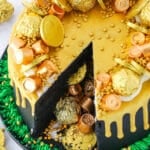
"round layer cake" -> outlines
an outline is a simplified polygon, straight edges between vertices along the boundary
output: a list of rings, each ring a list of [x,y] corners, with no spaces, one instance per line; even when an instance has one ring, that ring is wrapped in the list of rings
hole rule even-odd
[[[32,135],[39,138],[38,140],[50,144],[47,149],[57,148],[70,150],[79,149],[83,150],[96,149],[120,149],[140,140],[149,134],[150,124],[150,96],[149,92],[150,82],[150,51],[149,8],[150,4],[149,0],[108,0],[103,2],[102,0],[81,0],[77,1],[73,0],[34,0],[30,2],[23,0],[25,8],[15,24],[10,39],[8,51],[8,67],[11,83],[15,91],[16,103],[22,116]],[[28,149],[34,149],[32,145],[33,141],[28,140],[28,145],[25,144]],[[41,149],[44,144],[40,144],[39,149]]]

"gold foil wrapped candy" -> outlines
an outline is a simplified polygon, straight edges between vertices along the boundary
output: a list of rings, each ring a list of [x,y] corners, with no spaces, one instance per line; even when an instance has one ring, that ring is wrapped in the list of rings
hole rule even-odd
[[[78,125],[73,125],[68,129],[66,130],[65,134],[62,139],[62,142],[66,150],[91,150],[93,149],[95,145],[97,140],[96,138],[96,134],[93,132],[91,132],[87,134],[85,134],[81,132],[80,131],[78,127]]]
[[[14,9],[13,5],[5,0],[0,0],[0,23],[7,21],[12,15],[14,11]]]
[[[68,81],[68,84],[71,85],[78,84],[79,83],[84,79],[87,72],[87,67],[85,63],[84,65],[83,65],[78,69],[76,73],[72,74]]]
[[[140,14],[140,18],[143,24],[148,25],[146,26],[150,26],[150,1],[142,10]]]
[[[68,1],[71,5],[73,8],[73,9],[78,10],[84,12],[86,12],[93,8],[95,4],[96,0],[68,0]]]
[[[20,36],[25,36],[31,38],[35,38],[40,36],[40,26],[42,19],[43,18],[37,15],[32,13],[28,13],[30,14],[24,14],[24,15],[19,21],[16,28],[16,33]]]
[[[69,124],[76,123],[78,121],[80,113],[80,107],[78,103],[77,105],[76,99],[73,97],[66,97],[63,99],[59,99],[61,100],[57,103],[56,108],[56,112],[55,112],[57,120],[63,124]]]
[[[52,4],[53,3],[57,5],[64,10],[64,11],[69,12],[73,9],[72,8],[68,2],[67,0],[52,0]]]
[[[114,90],[118,93],[122,95],[130,95],[138,89],[140,83],[140,79],[138,75],[132,71],[128,69],[123,68],[119,70],[118,70],[112,74],[112,83]]]

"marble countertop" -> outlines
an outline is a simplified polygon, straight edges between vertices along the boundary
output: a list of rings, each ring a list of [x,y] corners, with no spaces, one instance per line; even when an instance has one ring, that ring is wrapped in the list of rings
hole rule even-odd
[[[14,8],[14,12],[12,17],[6,22],[0,24],[0,58],[4,52],[4,51],[7,46],[9,39],[10,34],[12,29],[12,27],[17,18],[20,13],[20,12],[23,8],[22,3],[21,5],[21,0],[8,0],[9,2],[13,4]],[[6,150],[23,150],[10,136],[7,131],[7,128],[5,131],[6,142],[5,147],[6,145]],[[0,128],[5,128],[3,123],[2,122],[1,117],[0,119]]]

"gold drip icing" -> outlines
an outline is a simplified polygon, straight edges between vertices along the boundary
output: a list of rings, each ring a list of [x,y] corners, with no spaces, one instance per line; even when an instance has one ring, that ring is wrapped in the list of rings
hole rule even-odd
[[[144,109],[146,110],[143,110],[143,114],[144,118],[143,119],[144,125],[144,129],[146,129],[146,130],[150,128],[149,119],[148,119],[150,116],[149,117],[149,113],[148,109]],[[147,104],[146,103],[143,107],[143,108],[147,108]]]
[[[123,138],[124,135],[123,130],[122,128],[118,128],[118,125],[123,127],[123,118],[119,118],[118,120],[117,129],[117,136],[119,139]]]
[[[26,101],[25,97],[22,97],[22,101],[21,106],[24,108],[26,108]]]
[[[17,86],[15,87],[16,97],[16,103],[19,107],[21,104],[19,93],[19,90]]]
[[[109,112],[104,115],[100,115],[100,113],[98,107],[97,108],[97,119],[105,122],[105,135],[106,137],[110,137],[111,135],[111,128],[110,126],[112,122],[116,122],[117,128],[117,136],[118,138],[122,138],[124,137],[123,128],[123,117],[125,114],[129,114],[130,124],[131,127],[130,128],[131,132],[135,132],[136,130],[136,125],[135,121],[136,117],[136,113],[138,112],[140,108],[143,108],[143,120],[144,130],[146,130],[150,129],[150,125],[148,120],[149,118],[148,104],[150,96],[150,91],[149,93],[150,85],[150,81],[149,81],[145,83],[144,82],[143,87],[141,93],[135,98],[132,101],[128,102],[124,102],[119,110],[113,112]]]
[[[106,137],[110,137],[112,134],[110,126],[111,126],[111,121],[106,120],[108,121],[106,122],[105,123],[105,133]]]
[[[130,128],[131,132],[135,132],[136,131],[136,127],[135,120],[136,111],[131,113],[130,114]]]
[[[20,65],[16,65],[13,60],[12,55],[13,57],[13,52],[10,47],[8,50],[8,59],[9,65],[8,65],[10,69],[9,70],[9,77],[11,78],[14,88],[15,86],[16,94],[16,104],[21,107],[26,108],[26,99],[28,100],[31,106],[31,110],[32,116],[34,116],[35,106],[36,101],[38,100],[38,96],[34,93],[29,93],[24,90],[22,84],[22,75],[19,70],[20,70]],[[20,90],[20,95],[19,93]]]

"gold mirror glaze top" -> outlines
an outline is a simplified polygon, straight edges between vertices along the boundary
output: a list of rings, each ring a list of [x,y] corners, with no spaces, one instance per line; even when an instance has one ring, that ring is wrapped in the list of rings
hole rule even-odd
[[[149,28],[150,12],[149,7],[150,3],[149,0],[109,0],[105,2],[102,0],[78,0],[80,1],[72,0],[41,0],[43,1],[34,0],[30,3],[24,0],[22,1],[26,8],[20,16],[13,29],[8,51],[9,57],[9,67],[10,77],[12,80],[12,84],[15,84],[17,99],[17,104],[25,108],[25,98],[28,99],[32,107],[32,113],[34,116],[34,106],[37,100],[41,95],[57,78],[68,66],[72,61],[76,59],[85,47],[91,42],[93,43],[93,55],[95,94],[96,116],[97,120],[104,120],[106,129],[105,133],[107,137],[111,136],[110,126],[112,122],[116,121],[118,130],[117,135],[121,139],[124,134],[122,130],[123,116],[125,114],[130,114],[130,123],[132,132],[136,131],[135,118],[136,113],[142,106],[143,110],[143,119],[144,129],[149,129],[147,104],[150,96],[149,91],[150,84],[149,80],[150,74],[150,32]],[[81,81],[86,71],[86,67],[82,67],[78,73],[78,75],[75,75],[69,83]],[[147,82],[143,82],[142,89],[134,98],[134,94],[140,85],[142,76],[148,76]],[[22,97],[22,101],[19,100],[19,89]],[[127,98],[133,94],[133,97],[127,101]]]

